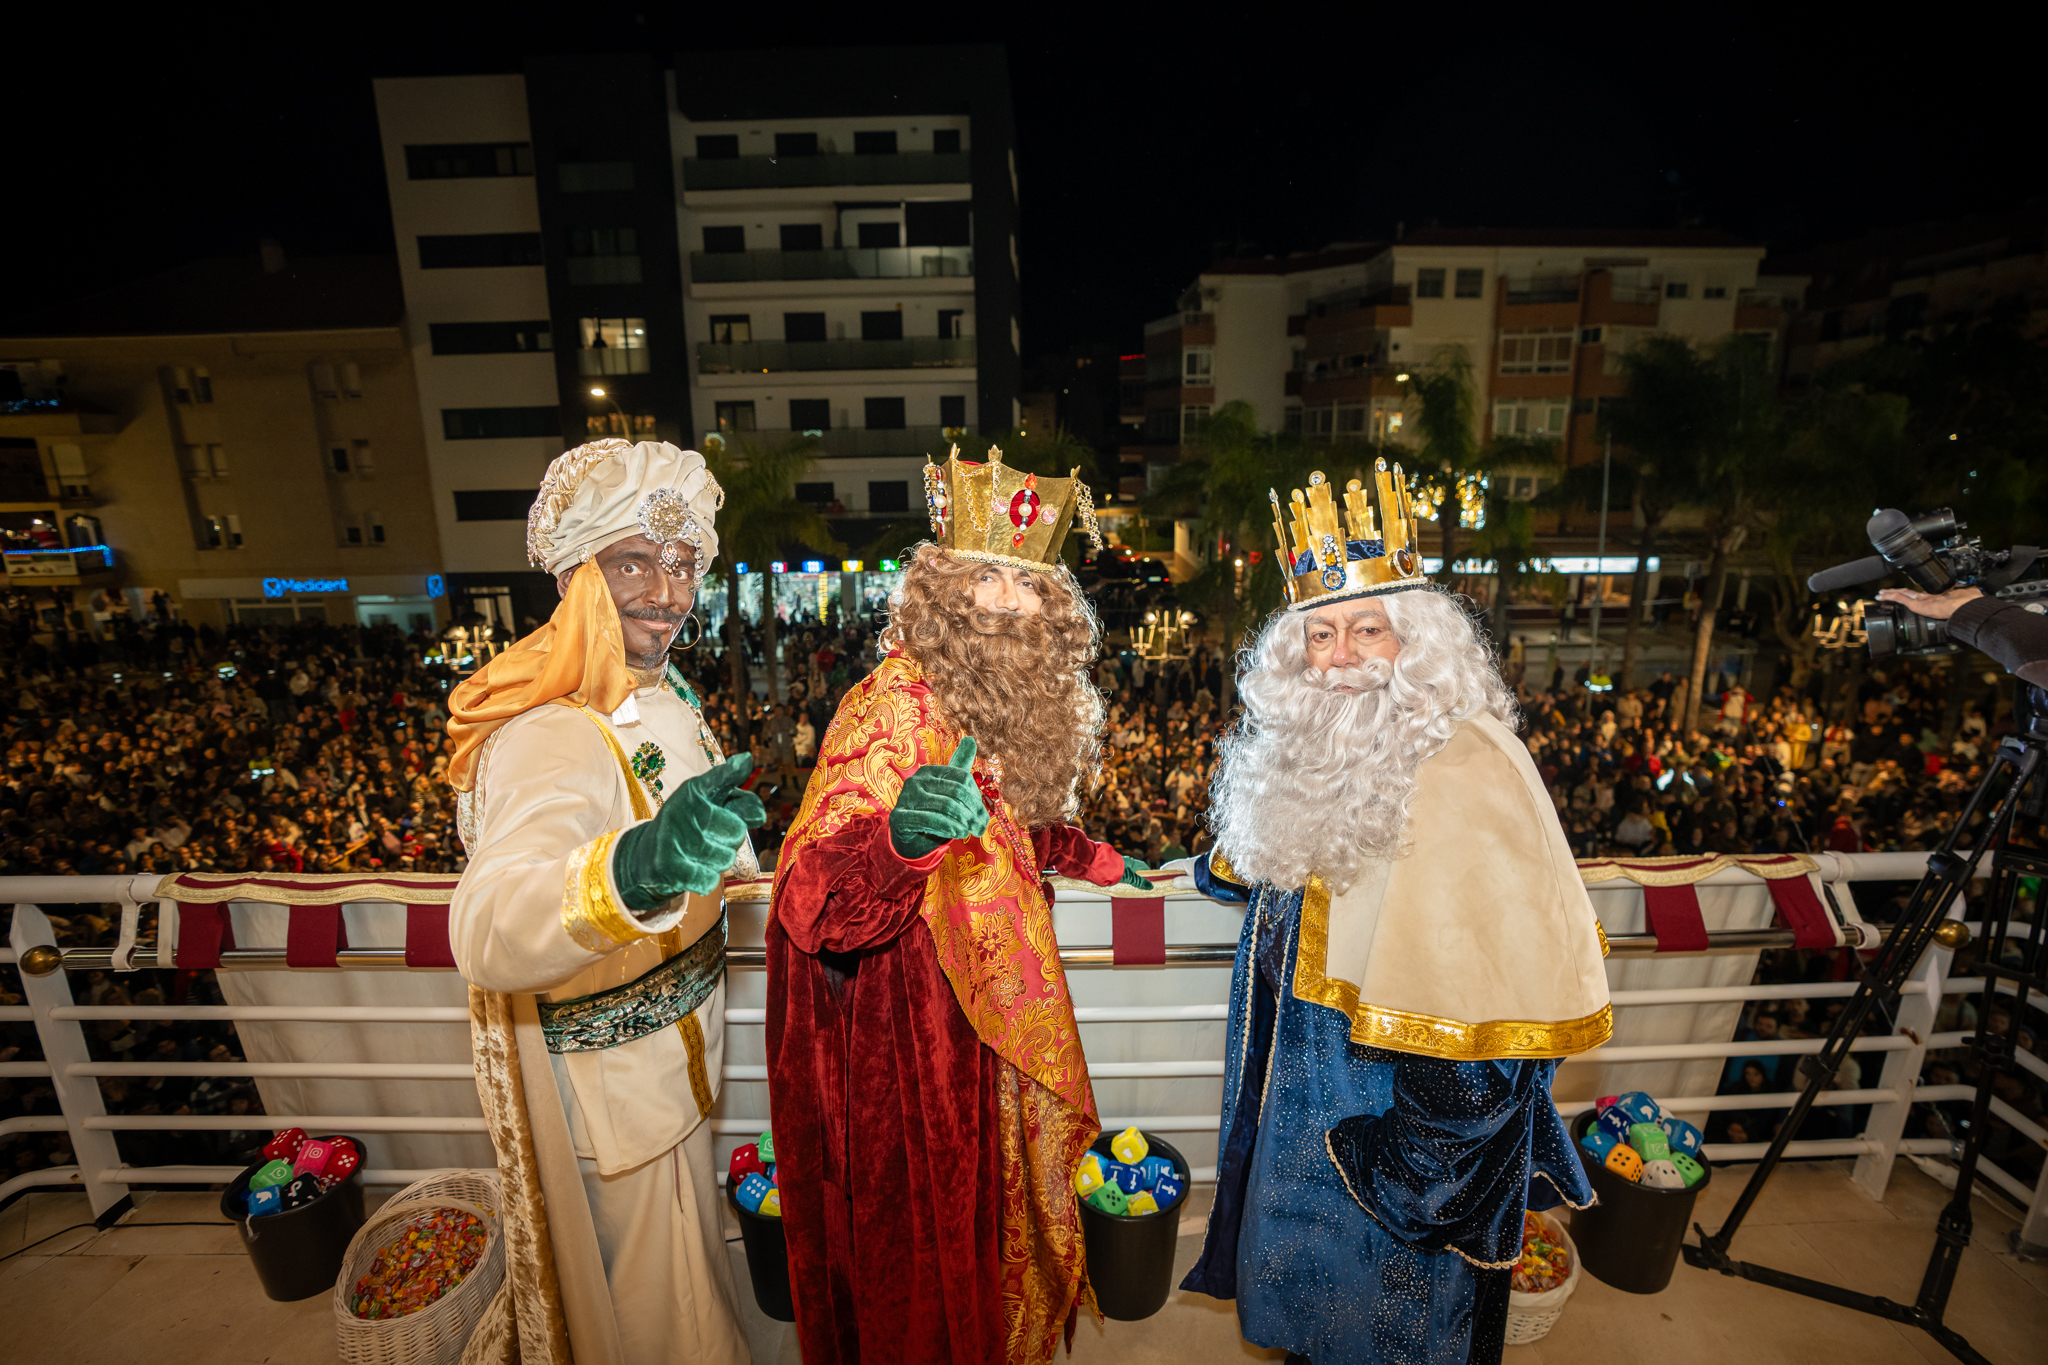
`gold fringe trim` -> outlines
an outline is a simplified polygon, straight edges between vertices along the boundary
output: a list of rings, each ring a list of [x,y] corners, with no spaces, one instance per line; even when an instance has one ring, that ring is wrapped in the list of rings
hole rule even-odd
[[[716,1101],[708,1076],[705,1038],[701,1023],[694,1012],[685,1015],[676,1022],[688,1053],[688,1066],[690,1085],[701,1116],[708,1119]]]
[[[1361,1003],[1356,984],[1325,975],[1330,897],[1328,886],[1313,874],[1303,894],[1294,989],[1297,998],[1343,1012],[1351,1021],[1350,1037],[1356,1043],[1461,1062],[1571,1056],[1607,1043],[1612,1034],[1612,1008],[1609,1004],[1582,1018],[1557,1021],[1495,1020],[1473,1023]]]
[[[1781,880],[1819,872],[1819,862],[1807,854],[1774,855],[1675,855],[1642,858],[1582,860],[1577,864],[1583,883],[1592,884],[1623,879],[1639,885],[1661,887],[1694,884],[1722,871],[1741,870],[1766,880]]]
[[[568,860],[560,918],[565,933],[587,952],[608,954],[628,943],[650,936],[613,897],[607,872],[613,846],[621,831],[609,831],[572,852]]]
[[[322,905],[369,901],[387,901],[405,904],[448,904],[455,893],[448,873],[387,873],[372,878],[359,874],[312,874],[282,873],[275,876],[289,880],[290,887],[262,886],[240,881],[209,887],[178,886],[178,874],[167,875],[159,882],[151,898],[168,899],[187,904],[216,904],[236,901],[288,905]]]

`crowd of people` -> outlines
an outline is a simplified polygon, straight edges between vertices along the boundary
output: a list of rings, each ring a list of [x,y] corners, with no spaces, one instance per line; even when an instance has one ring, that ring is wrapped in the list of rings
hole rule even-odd
[[[26,595],[0,601],[0,635],[10,646],[0,673],[0,875],[200,871],[461,870],[446,767],[445,693],[454,680],[431,637],[335,624],[194,629],[160,603],[139,619],[116,613],[99,642],[48,634]],[[1524,736],[1578,856],[1929,849],[1953,825],[2005,723],[1990,694],[1964,696],[1948,667],[1913,664],[1866,672],[1825,711],[1815,697],[1783,687],[1764,700],[1723,679],[1689,728],[1682,721],[1683,685],[1669,673],[1633,691],[1598,691],[1557,671],[1547,687],[1516,686]],[[1233,720],[1220,649],[1163,662],[1112,649],[1096,668],[1106,714],[1100,775],[1084,796],[1079,821],[1089,833],[1155,865],[1208,848],[1207,807],[1218,738]],[[778,696],[765,694],[767,640],[758,624],[745,627],[747,690],[738,693],[720,636],[674,656],[724,750],[752,752],[770,818],[755,840],[770,867],[841,699],[877,662],[880,622],[828,614],[782,622],[776,641]],[[97,1030],[93,1047],[111,1058],[201,1060],[241,1055],[232,1024],[137,1024]],[[261,1113],[249,1084],[105,1081],[114,1112]],[[95,1004],[198,999],[216,990],[206,973],[94,977],[86,991]],[[129,1159],[229,1162],[247,1134],[123,1135]],[[1817,1037],[1839,1006],[1787,1001],[1746,1011],[1740,1037]],[[111,912],[81,908],[57,920],[65,944],[110,944],[119,928]],[[1783,1111],[1735,1110],[1714,1116],[1716,1141],[1766,1140]],[[1728,1092],[1784,1089],[1774,1058],[1735,1059],[1723,1083]],[[55,1105],[47,1083],[0,1080],[0,1113],[39,1112]],[[19,1138],[1,1161],[16,1167],[69,1160],[62,1135]],[[1933,1057],[1926,1079],[1971,1077],[1967,1058]],[[2039,1088],[2015,1081],[2010,1102],[2029,1115],[2041,1111]],[[1815,967],[1804,961],[1774,968],[1796,981]],[[0,1056],[25,1045],[13,1027]]]

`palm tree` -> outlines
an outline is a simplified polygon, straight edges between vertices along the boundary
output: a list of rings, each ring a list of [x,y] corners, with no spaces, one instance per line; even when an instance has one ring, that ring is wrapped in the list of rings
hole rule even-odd
[[[1494,560],[1496,584],[1489,628],[1497,654],[1504,658],[1509,648],[1509,609],[1513,589],[1525,575],[1536,548],[1534,508],[1530,501],[1511,498],[1511,481],[1503,476],[1508,470],[1535,472],[1557,468],[1558,442],[1546,437],[1500,436],[1491,441],[1474,462],[1488,474],[1481,521],[1473,540],[1474,553]]]
[[[722,549],[730,566],[743,562],[758,564],[763,575],[763,639],[769,701],[779,697],[779,656],[772,565],[789,543],[800,542],[821,556],[836,557],[844,551],[818,509],[795,498],[794,484],[819,454],[818,437],[791,436],[770,449],[753,440],[743,440],[737,453],[725,442],[706,442],[705,461],[727,495],[717,521]],[[739,575],[727,572],[727,639],[734,695],[744,697],[749,689],[744,652],[744,633],[739,601]]]
[[[1411,381],[1421,409],[1415,427],[1421,438],[1408,471],[1425,490],[1436,492],[1437,518],[1441,535],[1441,579],[1448,583],[1454,576],[1457,534],[1463,515],[1461,492],[1465,479],[1481,471],[1477,436],[1475,386],[1470,358],[1462,345],[1440,347],[1429,365]]]

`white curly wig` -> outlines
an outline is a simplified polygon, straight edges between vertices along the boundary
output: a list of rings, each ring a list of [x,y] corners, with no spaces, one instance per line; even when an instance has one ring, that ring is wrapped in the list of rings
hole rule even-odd
[[[1443,748],[1460,722],[1485,713],[1513,726],[1514,702],[1473,622],[1448,594],[1432,589],[1414,589],[1330,605],[1344,617],[1373,605],[1383,609],[1400,647],[1393,660],[1371,658],[1358,667],[1320,672],[1308,662],[1306,639],[1312,611],[1280,611],[1239,659],[1244,717],[1222,741],[1209,819],[1219,848],[1244,879],[1289,889],[1305,885],[1312,871],[1339,894],[1358,881],[1368,860],[1400,856],[1420,763]]]

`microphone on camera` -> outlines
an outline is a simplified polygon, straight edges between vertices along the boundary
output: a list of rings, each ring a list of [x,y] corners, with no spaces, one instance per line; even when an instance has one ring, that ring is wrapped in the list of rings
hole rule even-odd
[[[1807,580],[1808,590],[1816,594],[1826,594],[1842,588],[1851,587],[1880,578],[1891,572],[1891,567],[1883,556],[1871,556],[1849,563],[1835,566],[1815,572]]]

